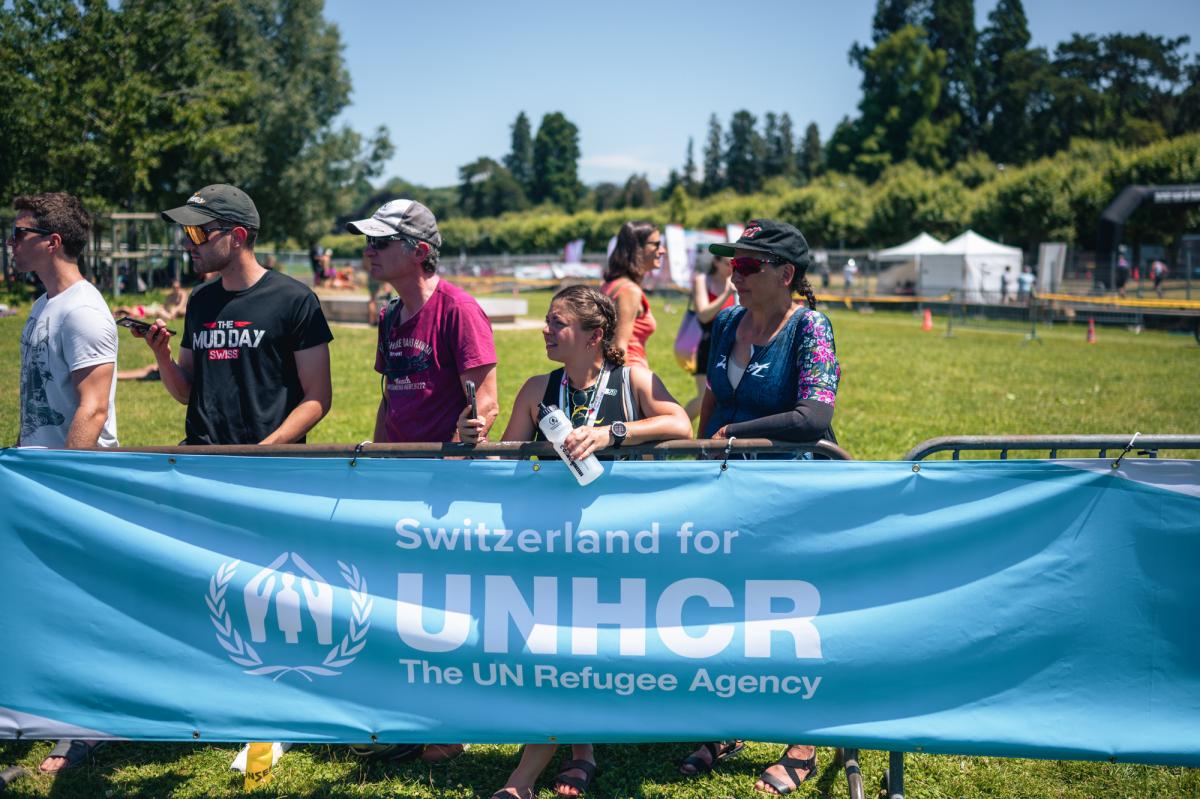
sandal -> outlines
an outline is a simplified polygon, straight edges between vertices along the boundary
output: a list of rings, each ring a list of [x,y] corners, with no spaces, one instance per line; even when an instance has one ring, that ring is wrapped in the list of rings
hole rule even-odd
[[[91,741],[75,739],[65,739],[58,741],[39,767],[39,771],[44,774],[55,774],[78,766],[99,750],[105,745],[105,741]],[[66,761],[62,766],[52,769],[43,768],[48,758],[62,758]]]
[[[556,794],[561,797],[567,797],[573,799],[577,796],[583,796],[589,788],[595,777],[598,770],[596,764],[586,760],[571,760],[564,763],[555,778]],[[574,788],[578,793],[574,796],[557,790],[559,784]],[[567,776],[566,771],[577,770],[584,772],[584,778]]]
[[[774,789],[776,795],[783,796],[789,794],[798,788],[801,784],[814,776],[816,772],[816,755],[814,749],[814,754],[808,758],[801,759],[788,756],[786,750],[782,757],[778,759],[775,765],[782,766],[787,776],[793,782],[790,786],[781,779],[765,771],[760,776],[758,780]],[[770,795],[768,792],[755,788],[761,793]],[[805,773],[801,778],[799,771],[804,769]]]
[[[740,740],[735,740],[731,742],[704,742],[700,746],[709,752],[710,757],[708,761],[694,754],[687,757],[680,762],[680,774],[687,777],[692,777],[710,773],[717,764],[735,755],[744,749],[744,742]],[[693,770],[688,772],[683,769],[689,765]]]

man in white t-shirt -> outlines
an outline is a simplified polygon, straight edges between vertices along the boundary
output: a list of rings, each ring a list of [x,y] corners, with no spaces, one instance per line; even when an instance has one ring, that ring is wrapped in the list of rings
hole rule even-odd
[[[18,216],[7,242],[12,250],[14,264],[18,271],[37,273],[47,292],[36,300],[21,336],[20,445],[59,448],[115,447],[117,443],[115,406],[117,339],[115,321],[99,291],[82,277],[77,260],[88,242],[91,220],[78,199],[64,192],[18,197],[13,203]]]

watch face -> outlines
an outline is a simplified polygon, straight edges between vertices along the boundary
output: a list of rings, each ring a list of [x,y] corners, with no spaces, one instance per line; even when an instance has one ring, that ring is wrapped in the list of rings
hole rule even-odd
[[[611,424],[610,428],[614,436],[619,438],[623,438],[627,436],[627,428],[624,422],[616,421]]]

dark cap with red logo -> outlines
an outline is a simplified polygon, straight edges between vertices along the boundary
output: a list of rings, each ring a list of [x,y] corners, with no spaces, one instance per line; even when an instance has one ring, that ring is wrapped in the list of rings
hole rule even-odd
[[[260,219],[254,203],[246,193],[234,186],[227,184],[214,184],[203,188],[196,192],[189,198],[184,206],[160,212],[164,220],[183,225],[203,225],[214,220],[228,221],[241,226],[258,230],[260,226]]]
[[[748,222],[740,238],[734,243],[715,243],[709,245],[709,250],[714,254],[726,257],[733,257],[739,252],[752,252],[772,255],[785,262],[793,264],[800,272],[804,272],[811,263],[810,248],[802,233],[796,228],[784,222],[764,219],[753,219]]]

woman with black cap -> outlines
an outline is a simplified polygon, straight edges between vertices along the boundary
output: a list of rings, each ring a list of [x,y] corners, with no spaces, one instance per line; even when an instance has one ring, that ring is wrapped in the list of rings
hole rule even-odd
[[[732,280],[741,304],[720,312],[714,323],[707,373],[708,382],[700,413],[700,438],[766,438],[798,442],[835,440],[831,425],[840,373],[830,321],[816,309],[816,301],[805,273],[811,261],[808,245],[800,231],[788,224],[770,220],[751,220],[736,243],[709,245],[714,254],[732,258]],[[815,747],[792,743],[777,762],[763,772],[754,789],[767,794],[786,795],[816,773]],[[680,771],[686,775],[701,774],[742,748],[741,741],[707,742],[683,763]],[[793,292],[803,294],[806,304],[793,301]]]

